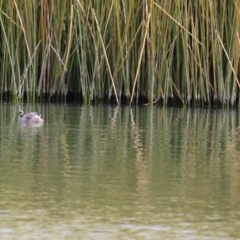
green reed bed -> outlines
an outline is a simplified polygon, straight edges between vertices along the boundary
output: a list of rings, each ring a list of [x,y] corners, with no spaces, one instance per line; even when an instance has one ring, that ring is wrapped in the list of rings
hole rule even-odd
[[[0,49],[0,97],[16,101],[26,99],[27,101],[48,100],[65,100],[69,97],[76,100],[82,100],[86,103],[105,101],[134,104],[139,103],[150,103],[160,102],[165,105],[172,103],[179,103],[183,105],[207,105],[220,104],[225,106],[238,105],[239,97],[239,51],[240,39],[239,35],[240,5],[239,0],[231,1],[209,1],[203,0],[194,2],[182,0],[171,1],[157,0],[135,1],[117,0],[107,1],[65,0],[57,2],[52,0],[26,1],[17,0],[9,1],[0,0],[0,32],[1,36]]]

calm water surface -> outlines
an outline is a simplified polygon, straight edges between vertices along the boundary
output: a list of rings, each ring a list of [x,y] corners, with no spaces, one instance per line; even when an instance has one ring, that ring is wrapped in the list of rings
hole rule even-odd
[[[232,110],[197,110],[161,108],[156,107],[150,108],[137,107],[130,109],[126,107],[63,105],[22,105],[0,104],[0,239],[7,239],[240,239],[240,129],[239,112]],[[19,123],[17,113],[20,107],[27,111],[38,111],[42,113],[45,123],[41,126],[24,126]]]

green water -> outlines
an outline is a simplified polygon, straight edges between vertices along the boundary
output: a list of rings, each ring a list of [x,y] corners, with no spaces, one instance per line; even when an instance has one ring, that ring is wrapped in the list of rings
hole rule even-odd
[[[131,109],[127,107],[62,105],[22,105],[0,104],[0,239],[203,239],[240,239],[240,128],[239,113],[234,110],[204,110],[136,107]],[[17,114],[19,108],[29,111],[38,111],[42,113],[45,122],[41,127],[20,125]]]

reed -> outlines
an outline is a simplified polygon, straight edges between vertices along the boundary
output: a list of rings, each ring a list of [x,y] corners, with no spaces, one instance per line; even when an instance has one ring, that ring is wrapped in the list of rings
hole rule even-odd
[[[56,2],[52,0],[24,1],[17,0],[9,1],[0,0],[0,32],[2,40],[0,44],[0,73],[1,77],[0,92],[1,99],[16,101],[26,100],[32,102],[43,100],[50,100],[65,101],[69,98],[83,101],[87,103],[109,101],[119,104],[153,103],[158,102],[164,105],[173,104],[200,106],[208,105],[237,106],[240,99],[239,94],[240,83],[239,52],[240,39],[239,35],[240,5],[239,1],[210,1],[204,0],[193,2],[181,0],[172,1],[156,0],[129,1],[123,0],[114,0],[105,2],[89,0],[77,0]]]

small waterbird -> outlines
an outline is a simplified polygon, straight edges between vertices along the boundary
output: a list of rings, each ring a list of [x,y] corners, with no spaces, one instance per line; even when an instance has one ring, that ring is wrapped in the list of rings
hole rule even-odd
[[[21,123],[30,124],[41,124],[45,121],[41,118],[41,115],[36,112],[24,113],[24,111],[23,110],[19,110],[20,121]]]

